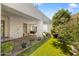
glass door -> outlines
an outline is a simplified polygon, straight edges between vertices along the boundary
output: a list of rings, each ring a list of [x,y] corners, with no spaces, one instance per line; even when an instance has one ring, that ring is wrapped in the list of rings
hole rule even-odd
[[[24,23],[23,26],[23,36],[26,36],[27,32],[27,24]]]

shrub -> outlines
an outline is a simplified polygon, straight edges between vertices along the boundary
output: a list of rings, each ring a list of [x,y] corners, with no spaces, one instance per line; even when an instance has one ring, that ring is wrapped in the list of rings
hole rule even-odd
[[[79,18],[78,17],[72,18],[71,14],[68,10],[62,9],[60,10],[56,13],[55,14],[52,19],[52,28],[51,32],[53,33],[57,33],[58,34],[62,37],[64,38],[62,39],[64,39],[66,44],[71,44],[71,45],[75,42],[79,42]],[[56,39],[56,37],[59,35],[54,35]],[[79,14],[78,15],[79,17]]]
[[[37,37],[39,38],[36,40],[40,41],[41,39],[41,37]]]
[[[47,32],[43,32],[42,35],[43,33],[43,37],[44,39],[52,37],[51,36],[51,34]]]
[[[50,33],[46,33],[47,38],[50,38],[51,37]]]
[[[5,55],[11,52],[13,48],[14,47],[13,42],[9,41],[7,42],[5,42],[1,44],[1,54],[4,55]]]
[[[22,48],[26,48],[26,43],[22,43]]]
[[[58,34],[53,34],[54,38],[58,38]]]

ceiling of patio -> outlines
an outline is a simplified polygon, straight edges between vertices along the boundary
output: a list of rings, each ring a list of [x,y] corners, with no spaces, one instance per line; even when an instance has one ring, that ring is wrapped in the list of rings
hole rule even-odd
[[[3,5],[1,5],[1,15],[5,15],[12,16],[20,16],[21,18],[28,19],[35,21],[39,21],[39,19],[37,19],[31,16],[25,14],[16,10]]]

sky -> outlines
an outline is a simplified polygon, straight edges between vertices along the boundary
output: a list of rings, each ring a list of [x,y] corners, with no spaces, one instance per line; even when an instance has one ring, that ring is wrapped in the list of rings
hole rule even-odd
[[[73,14],[78,13],[79,11],[79,4],[71,3],[38,3],[36,4],[35,4],[39,10],[43,13],[48,17],[51,19],[52,19],[52,17],[58,10],[64,8],[62,9],[67,9]]]

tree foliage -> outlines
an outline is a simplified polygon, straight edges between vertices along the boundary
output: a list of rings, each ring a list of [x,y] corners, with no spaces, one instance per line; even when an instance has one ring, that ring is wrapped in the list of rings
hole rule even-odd
[[[68,10],[62,9],[60,10],[56,13],[55,14],[53,17],[52,22],[53,26],[58,26],[62,24],[64,24],[70,20],[70,16],[71,14]]]
[[[63,36],[63,40],[64,39],[66,43],[71,44],[74,42],[79,42],[79,18],[77,17],[74,19],[70,18],[73,16],[71,16],[71,12],[67,11],[69,10],[62,9],[60,10],[56,13],[55,14],[52,19],[52,32],[51,30],[52,34],[54,33],[58,33],[62,38]],[[74,22],[74,20],[75,20],[75,21]]]

